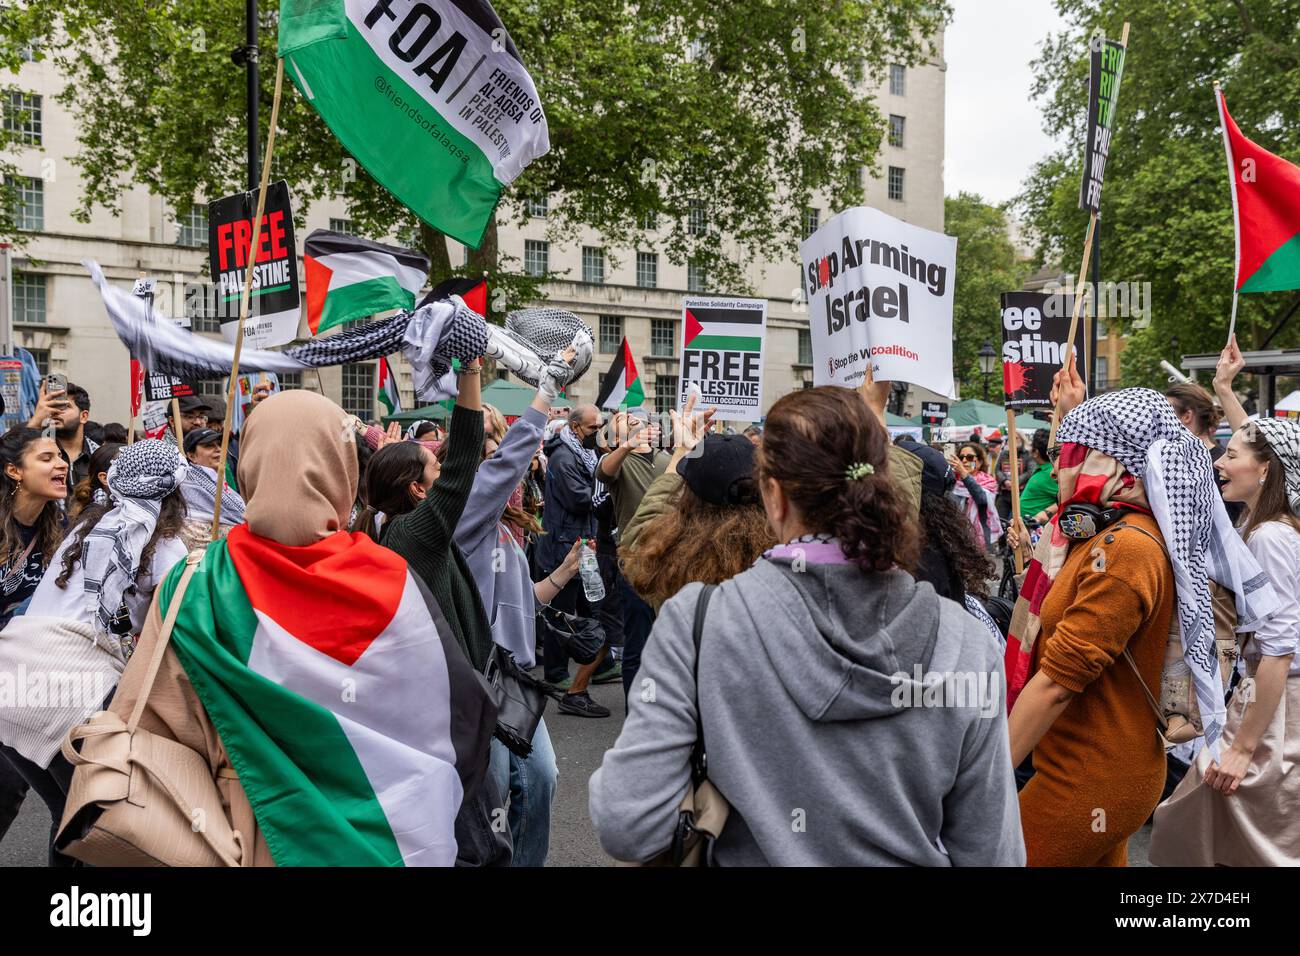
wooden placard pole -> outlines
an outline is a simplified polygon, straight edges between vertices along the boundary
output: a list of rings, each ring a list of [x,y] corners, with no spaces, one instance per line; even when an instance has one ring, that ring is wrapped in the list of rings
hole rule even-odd
[[[1007,408],[1007,440],[1009,459],[1010,476],[1011,510],[1013,527],[1021,527],[1021,513],[1019,479],[1019,450],[1016,427],[1015,410]],[[1021,549],[1017,546],[1013,551],[1013,558],[1017,575],[1024,571],[1024,563]]]
[[[171,406],[174,432],[178,449],[184,457],[184,448],[183,444],[184,438],[180,407],[178,398],[174,397],[171,400]]]
[[[1079,277],[1075,287],[1075,301],[1065,351],[1063,357],[1062,368],[1068,368],[1074,359],[1074,342],[1077,331],[1082,299],[1081,291],[1087,278],[1098,217],[1097,212],[1091,212],[1088,229],[1086,234]],[[1049,439],[1049,447],[1055,444],[1057,430],[1059,425],[1061,408],[1059,398],[1053,409]],[[1126,20],[1123,26],[1120,44],[1126,51],[1129,37],[1129,24]],[[1096,291],[1094,288],[1092,296],[1095,308]]]
[[[258,248],[262,218],[264,211],[281,98],[284,69],[283,58],[278,58],[272,111],[269,126],[267,146],[263,161],[257,206],[253,222],[245,281],[242,288],[239,324],[237,329],[227,395],[227,412],[223,425],[220,455],[216,470],[216,489],[213,520],[210,539],[215,542],[219,536],[222,497],[224,493],[226,465],[238,382],[239,362],[250,303],[251,285],[255,262],[254,250]]]

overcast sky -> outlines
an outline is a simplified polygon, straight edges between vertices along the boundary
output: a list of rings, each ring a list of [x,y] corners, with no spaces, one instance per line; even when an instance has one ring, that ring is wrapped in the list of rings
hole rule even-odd
[[[1003,202],[1016,194],[1034,162],[1054,148],[1051,139],[1043,132],[1039,104],[1029,99],[1031,83],[1030,61],[1039,54],[1044,39],[1063,25],[1051,0],[951,0],[955,19],[945,32],[946,82],[945,193],[951,197],[963,190],[977,193],[990,202]]]

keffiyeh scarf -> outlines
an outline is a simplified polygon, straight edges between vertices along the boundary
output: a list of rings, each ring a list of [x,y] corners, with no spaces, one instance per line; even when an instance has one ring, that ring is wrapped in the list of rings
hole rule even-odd
[[[1300,424],[1290,420],[1276,418],[1268,419],[1263,418],[1247,423],[1246,428],[1255,427],[1279,458],[1283,466],[1287,496],[1293,513],[1300,517]]]
[[[181,485],[188,519],[210,523],[213,517],[216,493],[216,473],[213,469],[199,465],[191,465]],[[234,526],[244,523],[244,499],[227,484],[223,483],[221,514],[221,524]]]
[[[98,622],[106,632],[122,605],[124,592],[136,582],[142,553],[152,536],[160,513],[162,499],[180,486],[190,468],[175,446],[157,439],[149,439],[126,446],[110,464],[107,480],[109,493],[113,506],[87,534],[81,547],[85,594],[98,600]]]
[[[595,451],[585,448],[574,434],[571,428],[566,426],[559,434],[561,440],[575,455],[592,477],[593,485],[592,505],[596,506],[600,505],[608,495],[608,491],[597,475],[597,470],[598,457]]]
[[[1057,434],[1063,445],[1057,465],[1062,505],[1078,500],[1099,504],[1126,504],[1151,511],[1160,529],[1173,566],[1184,659],[1191,670],[1206,744],[1216,758],[1226,716],[1216,645],[1209,580],[1234,590],[1240,631],[1251,630],[1261,617],[1272,613],[1279,601],[1266,576],[1232,529],[1215,483],[1209,454],[1199,440],[1179,422],[1167,400],[1155,390],[1134,388],[1108,393],[1087,401],[1066,415]],[[1040,625],[1038,611],[1064,561],[1070,542],[1059,529],[1060,511],[1036,549],[1013,616],[1008,652],[1008,686],[1021,685]],[[1016,678],[1011,672],[1011,653],[1020,650]]]

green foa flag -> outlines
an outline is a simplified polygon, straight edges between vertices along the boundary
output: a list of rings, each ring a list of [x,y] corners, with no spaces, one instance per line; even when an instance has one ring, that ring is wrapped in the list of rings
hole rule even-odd
[[[487,0],[281,0],[279,48],[287,74],[347,149],[368,172],[424,221],[460,242],[477,249],[501,192],[531,161],[549,151],[548,127],[535,86],[502,24]]]

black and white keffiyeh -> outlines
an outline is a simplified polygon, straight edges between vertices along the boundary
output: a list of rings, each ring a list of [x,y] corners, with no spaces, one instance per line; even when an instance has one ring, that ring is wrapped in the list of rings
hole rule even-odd
[[[124,447],[110,465],[107,481],[112,507],[87,534],[82,544],[82,562],[86,595],[97,599],[99,625],[107,632],[122,605],[124,592],[136,581],[142,553],[153,534],[161,509],[162,499],[180,486],[190,467],[175,446],[158,439],[149,439]]]
[[[1239,631],[1253,630],[1259,619],[1272,613],[1280,602],[1266,575],[1232,528],[1216,484],[1208,450],[1181,424],[1166,398],[1152,389],[1130,388],[1100,395],[1085,402],[1066,415],[1057,434],[1061,442],[1075,442],[1113,457],[1144,483],[1146,494],[1168,550],[1174,573],[1184,658],[1192,672],[1206,744],[1217,760],[1218,744],[1226,719],[1223,688],[1216,648],[1213,612],[1209,583],[1212,579],[1235,592]]]
[[[242,349],[240,359],[240,372],[294,373],[309,369],[371,360],[400,350],[411,364],[417,399],[427,404],[456,395],[456,383],[450,360],[471,361],[483,354],[487,343],[486,321],[455,296],[333,335],[311,340],[280,351]],[[233,364],[233,344],[194,334],[148,308],[145,300],[109,283],[96,262],[84,262],[99,289],[115,331],[132,356],[153,372],[165,373],[189,381],[228,375]]]
[[[573,433],[572,428],[566,425],[559,433],[560,439],[575,455],[591,476],[593,483],[592,505],[599,506],[608,495],[608,491],[603,483],[599,480],[597,470],[598,457],[595,451],[585,448]]]
[[[1300,517],[1300,424],[1289,419],[1271,418],[1261,418],[1255,421],[1247,422],[1246,428],[1255,427],[1279,458],[1283,466],[1286,490],[1290,506],[1293,513]]]
[[[186,506],[187,517],[195,521],[210,522],[213,518],[217,483],[215,470],[205,466],[192,464],[180,487]],[[244,500],[235,490],[223,482],[221,513],[221,524],[233,526],[244,523]]]

